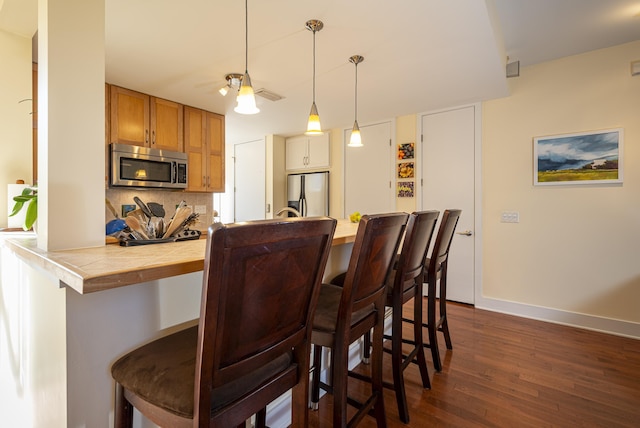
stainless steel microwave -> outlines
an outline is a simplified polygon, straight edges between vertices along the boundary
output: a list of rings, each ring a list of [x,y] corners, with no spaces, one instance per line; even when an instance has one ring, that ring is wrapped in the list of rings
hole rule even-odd
[[[111,143],[110,148],[111,155],[110,180],[110,185],[116,187],[145,187],[179,189],[185,189],[187,185],[188,169],[187,154],[183,153],[123,144]]]

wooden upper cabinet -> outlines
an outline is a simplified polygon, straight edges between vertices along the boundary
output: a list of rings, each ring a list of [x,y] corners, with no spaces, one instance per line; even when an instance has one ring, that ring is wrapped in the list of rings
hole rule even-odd
[[[149,128],[150,107],[148,95],[112,85],[111,90],[110,111],[111,125],[110,140],[117,143],[134,145],[146,147],[150,147]]]
[[[225,127],[224,116],[208,112],[206,115],[207,129],[206,140],[209,160],[208,164],[209,168],[208,173],[209,178],[207,184],[208,190],[214,192],[225,192],[225,157],[224,153],[225,145]]]
[[[150,97],[150,119],[151,141],[150,147],[160,149],[182,152],[184,151],[183,135],[183,113],[184,105],[155,97]]]
[[[183,151],[183,105],[127,89],[111,85],[110,110],[110,141],[120,143],[176,151]]]
[[[194,108],[184,106],[184,133],[185,137],[184,144],[189,161],[188,184],[187,191],[200,192],[224,192],[225,184],[224,153],[224,116]]]

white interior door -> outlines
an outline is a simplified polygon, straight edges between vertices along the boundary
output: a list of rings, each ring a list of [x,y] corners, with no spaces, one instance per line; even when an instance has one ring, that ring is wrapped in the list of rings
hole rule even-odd
[[[234,173],[234,201],[235,221],[237,222],[261,219],[265,219],[266,207],[266,177],[265,173],[266,157],[266,147],[264,139],[250,142],[235,144],[234,149],[235,164]]]
[[[475,160],[476,130],[475,105],[447,111],[423,115],[421,121],[422,145],[421,152],[422,190],[421,195],[422,209],[436,209],[442,212],[448,208],[462,210],[450,250],[448,266],[447,299],[472,304],[474,303],[475,276],[475,175]]]
[[[357,210],[362,214],[375,214],[395,211],[395,200],[394,189],[392,184],[394,179],[392,144],[392,126],[390,122],[360,127],[363,147],[345,147],[345,186],[344,197],[345,217]],[[349,141],[351,131],[347,130],[344,135],[345,141]]]

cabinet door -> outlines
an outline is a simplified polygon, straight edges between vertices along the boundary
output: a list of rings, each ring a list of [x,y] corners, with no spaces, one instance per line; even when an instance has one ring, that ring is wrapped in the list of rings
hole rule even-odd
[[[150,147],[158,149],[168,150],[182,152],[184,151],[183,136],[183,105],[170,101],[154,97],[150,97]]]
[[[206,165],[207,161],[206,150],[206,127],[205,112],[201,110],[190,107],[184,107],[184,141],[185,151],[188,156],[188,186],[187,191],[206,191],[207,175],[207,170]]]
[[[149,96],[144,94],[115,86],[111,86],[111,131],[110,136],[111,142],[141,146],[149,146]]]
[[[307,168],[313,168],[330,167],[330,146],[329,133],[323,134],[325,135],[309,137],[308,140],[308,149]]]
[[[224,192],[225,190],[225,135],[224,116],[208,112],[206,112],[206,141],[208,161],[208,169],[207,190],[213,192]]]
[[[304,136],[287,138],[285,142],[285,149],[286,169],[289,170],[303,169],[307,167],[308,147],[308,137]]]

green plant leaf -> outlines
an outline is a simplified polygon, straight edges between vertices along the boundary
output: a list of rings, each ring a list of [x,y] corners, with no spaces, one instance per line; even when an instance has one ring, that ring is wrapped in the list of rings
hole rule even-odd
[[[12,212],[9,215],[9,217],[17,215],[21,210],[24,204],[25,203],[21,201],[17,201],[13,208]]]
[[[27,208],[23,230],[27,230],[31,229],[37,218],[37,199],[33,199],[29,204]]]

